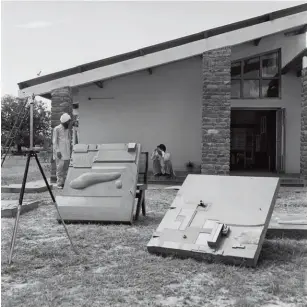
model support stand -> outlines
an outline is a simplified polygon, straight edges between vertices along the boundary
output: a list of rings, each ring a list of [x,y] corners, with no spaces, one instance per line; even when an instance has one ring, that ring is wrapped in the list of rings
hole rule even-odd
[[[33,144],[33,106],[35,97],[33,93],[32,100],[30,103],[30,148],[27,157],[26,165],[20,193],[19,200],[13,233],[10,250],[9,257],[9,265],[12,261],[13,252],[15,244],[20,214],[21,212],[21,208],[23,201],[26,183],[30,162],[30,158],[34,157],[36,161],[42,176],[44,180],[56,209],[66,233],[71,245],[75,253],[78,254],[78,253],[74,246],[65,224],[61,216],[54,196],[50,187],[38,158],[37,153],[34,149]]]

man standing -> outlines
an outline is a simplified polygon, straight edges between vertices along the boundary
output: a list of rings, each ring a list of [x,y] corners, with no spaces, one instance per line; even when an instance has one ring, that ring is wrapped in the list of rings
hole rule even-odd
[[[71,148],[71,138],[70,134],[69,127],[71,120],[70,114],[64,113],[60,119],[61,124],[55,127],[53,133],[53,155],[56,162],[57,188],[63,189],[67,174],[70,162]]]

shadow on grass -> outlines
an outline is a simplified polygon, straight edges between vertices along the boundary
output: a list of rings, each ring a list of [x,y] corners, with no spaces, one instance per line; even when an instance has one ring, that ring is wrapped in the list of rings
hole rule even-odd
[[[259,259],[259,264],[264,265],[273,261],[274,263],[285,262],[290,262],[302,257],[307,256],[307,245],[305,240],[301,241],[286,239],[279,239],[275,240],[265,240],[263,245]]]
[[[156,229],[161,222],[164,216],[164,214],[160,213],[155,213],[153,216],[153,214],[142,217],[137,221],[135,223],[136,226],[143,226],[148,227],[146,226],[151,226]]]
[[[233,305],[230,307],[257,307],[254,303],[250,301],[246,298],[239,298],[241,299],[237,299]]]

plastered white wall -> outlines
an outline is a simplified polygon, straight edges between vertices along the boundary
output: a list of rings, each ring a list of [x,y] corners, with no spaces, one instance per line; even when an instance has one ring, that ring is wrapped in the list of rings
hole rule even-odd
[[[184,164],[190,160],[201,163],[201,93],[202,89],[201,66],[201,58],[198,57],[154,69],[151,76],[146,70],[106,82],[103,89],[99,89],[96,85],[84,88],[80,88],[78,98],[80,105],[80,142],[88,143],[141,142],[143,150],[151,153],[158,144],[162,143],[166,145],[167,149],[172,155],[175,170],[185,170]],[[89,96],[101,98],[106,97],[114,97],[114,100],[87,100]]]
[[[102,90],[95,85],[80,87],[74,98],[80,105],[80,143],[139,142],[143,145],[143,150],[151,152],[157,144],[164,143],[172,155],[175,170],[185,170],[184,164],[190,160],[200,164],[201,158],[201,126],[202,66],[200,57],[195,57],[190,59],[161,66],[154,69],[152,75],[144,71],[106,81]],[[252,100],[231,100],[232,107],[257,107],[261,108],[274,107],[286,107],[286,171],[290,173],[299,173],[300,143],[300,101],[301,86],[300,79],[290,73],[282,77],[282,99]],[[232,60],[243,58],[282,47],[282,64],[284,65],[297,55],[306,45],[306,35],[286,37],[281,33],[270,37],[263,38],[258,46],[254,46],[252,42],[232,47]],[[106,100],[102,99],[88,100],[88,97],[97,98],[104,98],[113,97],[114,99]]]

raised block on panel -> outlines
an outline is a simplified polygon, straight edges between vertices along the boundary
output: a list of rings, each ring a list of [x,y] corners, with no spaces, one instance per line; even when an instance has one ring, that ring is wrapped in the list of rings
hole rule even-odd
[[[76,153],[87,153],[89,148],[89,145],[85,144],[75,144],[73,148],[73,152]]]

